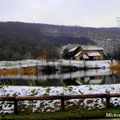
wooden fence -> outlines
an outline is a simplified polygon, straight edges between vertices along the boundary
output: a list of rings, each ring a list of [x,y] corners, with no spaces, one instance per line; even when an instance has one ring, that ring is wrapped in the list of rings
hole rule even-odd
[[[106,108],[110,108],[110,98],[113,97],[120,97],[120,93],[116,94],[118,93],[114,94],[93,94],[77,95],[64,95],[48,96],[14,96],[16,97],[10,96],[2,96],[0,97],[0,101],[13,101],[14,103],[14,113],[18,113],[18,101],[31,100],[29,101],[34,100],[61,100],[61,110],[64,111],[65,111],[65,100],[75,99],[79,99],[83,98],[81,99],[88,98],[105,98],[106,100]]]

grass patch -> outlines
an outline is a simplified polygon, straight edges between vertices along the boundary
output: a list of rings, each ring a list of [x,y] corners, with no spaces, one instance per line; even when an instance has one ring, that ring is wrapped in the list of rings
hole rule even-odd
[[[120,108],[118,107],[113,107],[115,108],[105,109],[94,109],[90,110],[86,109],[72,110],[61,112],[45,113],[36,113],[26,114],[24,113],[8,115],[0,115],[0,120],[28,120],[26,119],[33,120],[73,120],[87,118],[106,118],[105,115],[106,117],[106,113],[110,113],[115,114],[113,113],[120,114]]]

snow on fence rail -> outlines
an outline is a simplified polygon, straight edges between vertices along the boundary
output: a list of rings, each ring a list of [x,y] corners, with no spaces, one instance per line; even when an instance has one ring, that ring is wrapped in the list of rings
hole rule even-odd
[[[65,111],[65,100],[74,99],[89,98],[102,98],[100,99],[105,98],[106,100],[106,108],[110,108],[110,98],[113,97],[120,97],[120,93],[116,94],[118,93],[114,93],[110,94],[108,93],[106,94],[92,94],[76,95],[64,95],[48,96],[13,96],[15,97],[9,96],[2,96],[0,97],[0,101],[13,101],[14,103],[14,113],[18,113],[18,101],[28,100],[32,101],[30,100],[61,100],[61,106],[60,106],[62,111]]]

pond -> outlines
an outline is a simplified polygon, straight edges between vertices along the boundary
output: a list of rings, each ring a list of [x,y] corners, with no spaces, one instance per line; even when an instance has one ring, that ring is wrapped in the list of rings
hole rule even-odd
[[[73,85],[77,86],[78,85],[95,84],[119,84],[120,82],[120,75],[114,73],[108,69],[92,69],[90,70],[84,70],[68,73],[60,73],[50,74],[48,75],[39,73],[38,75],[1,75],[0,78],[0,85],[10,85],[17,86],[15,85],[22,86],[66,86]]]

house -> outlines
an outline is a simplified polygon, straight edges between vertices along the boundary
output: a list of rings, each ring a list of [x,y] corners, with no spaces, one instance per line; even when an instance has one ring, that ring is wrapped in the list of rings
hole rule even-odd
[[[69,50],[68,51],[67,53],[68,57],[67,55],[68,58],[66,59],[79,60],[103,60],[104,52],[103,53],[103,48],[101,47],[90,45],[82,45],[75,47]]]

